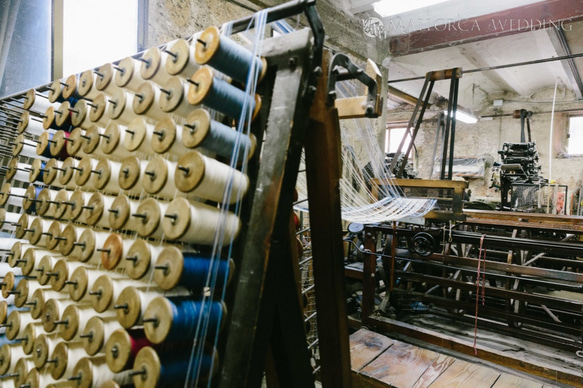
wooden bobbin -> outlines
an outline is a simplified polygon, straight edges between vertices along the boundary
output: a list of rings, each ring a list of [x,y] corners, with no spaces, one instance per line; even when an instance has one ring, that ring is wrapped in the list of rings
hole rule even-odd
[[[77,186],[82,186],[84,190],[92,190],[93,186],[90,179],[93,174],[90,172],[96,168],[100,160],[88,157],[83,157],[78,165],[78,169],[75,175],[75,182]]]
[[[40,156],[36,152],[36,144],[26,139],[23,134],[19,134],[14,141],[14,145],[12,149],[12,156],[14,157],[23,156],[21,157],[38,158],[45,161],[49,158]]]
[[[185,147],[182,141],[182,137],[183,131],[177,127],[176,122],[169,117],[167,117],[162,120],[158,121],[154,129],[156,133],[152,138],[151,145],[152,148],[156,153],[161,154],[168,153],[176,157],[186,153],[190,150],[186,147]]]
[[[54,129],[58,129],[57,127],[56,120],[56,116],[55,111],[59,109],[52,106],[50,106],[44,113],[43,119],[42,124],[43,122],[43,127],[45,130]]]
[[[71,125],[71,114],[70,116],[71,103],[66,100],[61,103],[58,109],[54,109],[55,118],[54,121],[57,129],[68,129]]]
[[[107,95],[103,93],[99,93],[92,101],[92,109],[90,109],[90,118],[91,122],[98,126],[105,127],[110,119],[106,113],[108,110],[108,106],[109,104]]]
[[[49,152],[50,148],[50,144],[49,141],[54,135],[53,133],[47,132],[43,132],[39,137],[37,141],[38,141],[35,148],[37,155],[41,155],[39,156],[45,155]]]
[[[45,112],[48,107],[54,105],[49,100],[47,96],[41,95],[37,93],[35,89],[27,90],[23,104],[23,108],[27,111],[31,111],[36,113],[40,113]]]
[[[80,340],[79,335],[91,317],[93,317],[95,313],[91,305],[83,305],[71,304],[65,308],[61,317],[62,324],[59,325],[58,330],[59,333],[64,340],[70,341],[75,340]],[[80,348],[83,345],[79,342]]]
[[[107,95],[111,96],[119,89],[115,83],[113,78],[114,76],[114,68],[111,63],[107,63],[103,65],[95,72],[96,76],[95,81],[95,86],[97,90]]]
[[[143,181],[148,177],[144,175],[149,161],[139,159],[135,156],[131,156],[124,159],[121,164],[118,180],[121,188],[129,192],[136,193],[140,193],[144,190],[143,185]]]
[[[68,190],[72,190],[76,188],[76,186],[74,178],[75,172],[74,168],[78,167],[80,161],[72,157],[66,158],[61,166],[63,170],[59,176],[59,181],[60,185],[64,186],[64,188]],[[61,212],[64,213],[65,209]],[[56,213],[59,213],[58,209]]]
[[[139,288],[148,286],[147,284],[134,279],[120,278],[112,278],[109,273],[106,273],[97,278],[90,291],[91,294],[89,298],[95,311],[102,313],[112,308],[123,290],[127,287],[131,286]]]
[[[40,192],[37,199],[41,202],[37,202],[36,211],[40,216],[51,218],[55,218],[55,212],[58,204],[59,206],[61,205],[56,203],[56,198],[59,191],[55,190],[51,190],[47,188],[43,188]],[[33,244],[37,244],[34,241]],[[40,236],[37,237],[40,238]]]
[[[160,92],[159,88],[155,87],[151,82],[144,82],[138,89],[133,100],[133,109],[136,114],[144,116],[156,121],[164,118],[167,114],[159,107],[158,103]]]
[[[86,70],[80,74],[78,88],[78,93],[84,98],[92,100],[100,93],[95,86],[95,81],[97,76],[95,74],[92,70]]]
[[[47,249],[55,251],[59,251],[58,246],[60,242],[60,237],[65,225],[58,221],[53,221],[49,227],[48,231],[50,238],[47,244]],[[59,195],[57,195],[57,201],[60,201]],[[66,206],[63,204],[62,209]],[[69,193],[63,193],[68,194]],[[56,217],[59,218],[61,217]]]
[[[247,176],[241,172],[229,166],[214,159],[205,156],[198,152],[193,150],[183,155],[178,161],[174,180],[177,188],[181,191],[204,199],[208,199],[217,202],[223,202],[226,188],[231,187],[231,195],[227,199],[230,204],[236,203],[245,195],[249,185],[249,180]]]
[[[7,327],[5,333],[6,339],[13,340],[22,336],[25,326],[35,320],[31,317],[30,312],[22,310],[14,310],[7,316],[6,323]]]
[[[103,138],[100,145],[101,146],[101,150],[106,157],[110,158],[114,157],[116,160],[120,160],[133,154],[127,150],[123,147],[124,141],[127,134],[124,127],[113,121],[110,121],[105,130]]]
[[[168,74],[181,77],[182,78],[188,78],[197,71],[199,67],[195,59],[195,46],[190,44],[184,39],[179,39],[167,45],[167,50],[171,52],[174,55],[170,55],[166,61],[166,70]]]
[[[67,208],[64,215],[64,218],[71,221],[76,221],[81,223],[85,223],[84,215],[83,212],[84,208],[83,208],[90,199],[92,194],[90,192],[78,191],[73,191],[67,203]]]
[[[75,387],[82,388],[103,387],[106,381],[113,380],[121,386],[131,385],[131,377],[128,371],[117,373],[112,372],[107,365],[105,360],[105,356],[95,356],[90,358],[86,357],[79,360],[76,364],[71,376],[76,379],[76,383]]]
[[[135,354],[132,353],[136,351],[134,344],[135,338],[132,338],[126,329],[121,328],[112,333],[105,346],[105,351],[106,361],[110,369],[115,372],[120,372],[131,367],[133,363]],[[149,341],[140,341],[140,345],[146,346]],[[137,332],[137,330],[133,330],[133,332]],[[143,338],[143,331],[141,335]]]
[[[114,120],[119,123],[127,126],[136,116],[135,112],[133,110],[133,94],[127,93],[122,89],[117,89],[112,95],[109,101],[110,102],[108,114],[111,120]]]
[[[182,117],[187,117],[189,113],[191,113],[194,108],[189,102],[187,97],[188,93],[188,89],[183,80],[177,77],[173,77],[160,89],[161,93],[158,102],[161,108],[164,112]]]
[[[36,246],[40,248],[47,248],[49,239],[48,232],[50,226],[53,221],[50,219],[46,219],[39,217],[31,222],[30,228],[32,231],[29,236],[29,241]]]
[[[87,293],[92,287],[94,283],[98,277],[105,273],[104,271],[100,270],[96,270],[95,267],[88,266],[86,267],[80,266],[74,270],[70,277],[69,282],[69,294],[74,301],[79,301],[87,297]]]
[[[21,269],[23,275],[28,276],[34,276],[33,271],[40,261],[44,255],[51,254],[54,252],[47,250],[35,248],[27,248],[24,252],[17,266]]]
[[[64,256],[56,255],[55,256],[48,254],[50,255],[43,255],[37,265],[35,269],[37,281],[42,285],[49,285],[51,277],[49,274],[52,273],[53,268],[57,261]]]
[[[114,306],[119,323],[125,328],[130,328],[140,323],[144,312],[149,302],[156,297],[161,295],[161,290],[156,287],[153,287],[147,290],[139,290],[136,288],[131,286],[125,288],[121,293],[116,301]]]
[[[52,333],[51,330],[47,330],[48,334],[41,334],[37,336],[34,342],[32,354],[34,364],[36,368],[42,368],[46,363],[58,343],[62,342],[62,339],[59,338],[58,333]],[[51,304],[51,300],[47,303],[47,307]]]
[[[4,324],[9,313],[8,308],[8,304],[7,300],[1,300],[0,303],[0,323]],[[11,306],[13,306],[12,302],[11,301]]]
[[[31,369],[24,380],[22,385],[26,387],[35,388],[44,388],[56,382],[56,380],[46,371],[42,372],[36,369]]]
[[[177,195],[184,196],[176,189],[174,181],[175,177],[174,172],[176,168],[176,163],[163,158],[164,157],[158,155],[151,159],[148,164],[144,173],[149,176],[144,178],[142,183],[145,191],[160,198],[169,200],[176,197]]]
[[[32,222],[37,217],[23,213],[19,219],[15,230],[15,234],[16,238],[20,239],[25,238],[28,232],[26,231],[29,229]],[[33,196],[30,192],[30,185],[26,194],[24,194],[28,197],[24,199],[23,204],[23,208],[27,209],[30,208],[30,197]],[[25,201],[29,202],[26,208],[24,205]]]
[[[73,126],[77,128],[79,127],[83,129],[89,128],[92,124],[89,113],[89,107],[86,100],[81,99],[76,102],[74,106],[71,110],[71,122]]]
[[[62,160],[66,159],[69,155],[67,152],[67,144],[69,141],[69,133],[62,130],[58,130],[54,135],[52,141],[54,142],[50,144],[49,148],[51,156]]]
[[[82,152],[94,158],[105,155],[101,149],[100,145],[101,143],[101,138],[100,134],[104,134],[105,129],[96,125],[92,125],[92,126],[88,128],[85,134],[86,138],[82,149]]]
[[[111,270],[118,268],[119,269],[125,268],[126,264],[124,259],[126,256],[130,246],[133,240],[124,239],[120,234],[112,233],[106,238],[103,248],[104,249],[101,253],[101,263],[106,269]]]
[[[63,377],[70,376],[78,359],[87,356],[81,342],[73,342],[71,343],[61,342],[57,344],[50,357],[51,363],[48,364],[47,370],[54,379],[60,379]]]
[[[7,184],[6,182],[2,184],[2,187],[0,197],[0,206],[4,207],[9,205],[8,202],[11,197],[12,184],[8,183]],[[24,189],[19,189],[24,192],[26,190]]]
[[[92,182],[94,188],[109,194],[117,194],[121,189],[119,182],[119,174],[121,167],[121,162],[112,161],[104,157],[101,158],[94,171],[96,172],[93,177]]]
[[[106,229],[110,229],[108,209],[110,209],[116,197],[106,195],[96,192],[91,195],[91,197],[87,203],[84,216],[85,221],[88,225],[100,227]]]
[[[238,235],[240,228],[240,220],[235,214],[228,212],[222,216],[220,211],[215,207],[200,203],[194,202],[190,202],[184,198],[176,198],[169,205],[164,216],[162,223],[165,237],[169,239],[192,243],[207,245],[215,245],[216,230],[222,230],[222,238],[216,242],[225,245],[230,244]]]
[[[10,251],[8,258],[8,262],[11,267],[14,268],[18,265],[17,260],[21,259],[24,252],[29,248],[34,247],[33,245],[28,243],[23,241],[18,241],[14,243]],[[5,279],[3,281],[4,285],[6,282],[6,277],[11,274],[14,276],[14,273],[10,272],[5,275]],[[7,295],[3,294],[3,298],[7,298]],[[6,289],[3,285],[2,290]]]
[[[31,169],[32,169],[29,174],[29,181],[30,183],[34,183],[38,181],[42,181],[42,178],[43,172],[41,171],[43,162],[41,159],[36,159],[31,162]]]
[[[51,84],[49,88],[48,98],[51,103],[59,102],[62,101],[62,89],[63,87],[61,83],[63,81],[60,79],[55,79]]]
[[[161,361],[156,351],[150,347],[143,347],[138,353],[134,362],[133,370],[143,371],[143,373],[133,377],[133,382],[136,388],[153,388],[158,387],[162,380]]]
[[[137,117],[129,123],[126,132],[127,134],[124,138],[124,148],[131,152],[139,152],[148,155],[154,155],[155,153],[151,145],[152,137],[152,133],[154,130],[154,126],[147,123],[144,117]]]
[[[65,287],[71,275],[77,268],[82,267],[94,267],[87,264],[74,261],[68,261],[60,258],[54,266],[52,271],[55,275],[51,277],[51,283],[52,289],[58,291],[62,291]]]
[[[81,151],[86,140],[80,136],[85,135],[85,129],[79,127],[75,127],[68,136],[71,141],[67,141],[66,150],[70,157],[82,157],[87,155]]]
[[[45,331],[52,333],[57,329],[57,323],[54,323],[60,321],[64,311],[69,305],[73,305],[74,301],[66,299],[50,299],[46,302],[41,315],[41,320]]]
[[[117,320],[117,317],[107,317],[103,318],[99,316],[93,316],[87,323],[83,331],[82,337],[85,350],[88,355],[94,355],[104,351],[106,342],[117,329],[122,329],[122,327]]]
[[[116,85],[120,88],[124,88],[135,93],[144,81],[140,74],[141,62],[132,57],[127,57],[122,59],[117,66],[119,70],[117,72],[114,77]]]
[[[87,228],[82,233],[78,241],[79,245],[71,252],[70,256],[80,261],[92,264],[93,265],[97,265],[101,264],[101,252],[97,249],[102,249],[109,234],[108,232],[95,231],[93,228]]]
[[[14,180],[24,182],[29,182],[29,176],[30,172],[25,171],[26,168],[31,169],[33,165],[29,165],[24,163],[19,163],[19,158],[11,158],[7,166],[6,173],[5,178],[6,176],[6,181],[10,181]]]
[[[23,331],[22,338],[23,349],[26,355],[32,355],[33,348],[35,339],[41,334],[46,334],[46,332],[42,326],[42,323],[38,321],[34,321],[26,325]]]
[[[43,174],[43,182],[47,185],[55,186],[56,187],[60,187],[60,184],[57,178],[59,174],[59,169],[62,168],[62,161],[55,159],[51,159],[45,163],[45,170],[46,170]]]
[[[33,279],[25,278],[20,281],[16,287],[15,291],[16,293],[14,301],[14,305],[18,307],[24,307],[26,303],[30,301],[35,290],[43,288],[48,289],[47,287],[40,285],[37,281]]]
[[[162,219],[168,206],[168,202],[162,202],[154,198],[149,197],[141,201],[136,213],[132,215],[135,218],[139,218],[136,222],[137,227],[136,230],[139,235],[143,237],[157,238],[161,238],[164,232],[162,226]]]
[[[73,75],[68,76],[65,81],[65,85],[63,85],[62,94],[63,98],[67,100],[72,98],[74,99],[78,99],[81,97],[77,91],[78,85],[78,76],[75,74],[71,74]]]
[[[15,228],[13,224],[17,222],[20,217],[20,213],[8,212],[4,208],[0,208],[0,229],[10,233],[14,232]],[[4,241],[7,242],[7,240]],[[11,245],[8,246],[11,247]]]
[[[31,304],[31,316],[35,319],[39,319],[46,304],[48,300],[52,299],[61,300],[68,298],[68,294],[61,292],[45,288],[37,288],[33,293],[30,300]]]
[[[0,347],[0,375],[4,375],[10,373],[14,371],[15,365],[17,360],[26,356],[22,345],[10,344],[5,344]]]
[[[130,215],[136,213],[140,202],[135,200],[130,199],[127,195],[122,194],[117,196],[111,206],[109,214],[109,223],[111,228],[117,230],[124,230],[135,231],[137,227],[135,218]]]
[[[27,376],[30,370],[34,369],[35,367],[34,361],[32,357],[23,358],[19,359],[16,363],[14,372],[15,378],[15,387],[19,387],[24,383]]]
[[[141,58],[142,63],[140,69],[140,74],[143,79],[151,81],[160,85],[166,85],[172,77],[166,70],[167,55],[161,51],[158,47],[153,47],[144,52]]]
[[[126,256],[126,262],[125,267],[127,275],[134,279],[151,279],[151,275],[154,265],[156,259],[167,244],[159,245],[154,245],[142,239],[136,239],[130,247]]]
[[[39,136],[45,130],[42,124],[42,120],[37,120],[35,116],[33,116],[27,111],[23,111],[20,116],[20,120],[17,126],[17,130],[21,135],[25,132],[31,135],[35,136]],[[40,111],[45,112],[48,107]]]

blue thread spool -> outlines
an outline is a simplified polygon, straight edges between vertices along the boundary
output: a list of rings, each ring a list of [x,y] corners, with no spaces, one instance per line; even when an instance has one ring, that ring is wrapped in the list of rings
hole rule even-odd
[[[199,65],[210,65],[238,82],[245,84],[253,62],[258,73],[260,81],[264,77],[267,66],[265,59],[253,56],[253,53],[244,47],[236,43],[228,37],[224,35],[220,35],[219,28],[212,26],[205,30],[197,40],[195,54],[195,59]]]
[[[145,381],[149,382],[148,386],[180,387],[184,386],[187,378],[193,382],[197,376],[193,373],[199,369],[198,378],[199,383],[206,381],[208,379],[212,366],[218,366],[218,360],[217,353],[214,349],[210,350],[205,349],[203,356],[200,359],[194,360],[194,368],[189,369],[190,353],[179,353],[179,354],[162,351],[158,353],[151,347],[144,347],[137,353],[132,373],[135,386],[144,386]],[[189,373],[189,370],[194,372]]]
[[[32,163],[32,170],[30,173],[29,177],[29,181],[32,183],[39,182],[43,182],[44,172],[45,174],[46,168],[46,162],[43,161],[39,159],[35,159]]]
[[[169,246],[163,249],[156,262],[154,278],[159,287],[165,290],[169,290],[178,286],[182,286],[191,290],[200,290],[205,286],[209,275],[209,271],[216,275],[215,285],[222,288],[231,273],[232,260],[218,259],[213,260],[209,257],[194,253],[180,251],[177,247]]]
[[[183,297],[168,298],[161,296],[153,299],[148,305],[145,311],[143,320],[146,336],[153,344],[158,344],[164,341],[181,340],[194,337],[198,324],[203,325],[208,319],[208,327],[213,328],[217,327],[221,321],[224,308],[223,302],[213,301],[202,302]]]
[[[253,96],[247,96],[245,92],[237,88],[223,80],[213,77],[213,73],[211,69],[207,67],[203,67],[196,72],[188,82],[191,84],[188,92],[188,99],[191,104],[195,105],[204,104],[210,108],[221,112],[234,119],[238,119],[242,116],[245,101],[248,101],[247,108],[250,115],[249,119],[255,118],[261,106],[261,98],[257,95]]]
[[[191,148],[202,147],[210,151],[226,158],[231,158],[234,153],[236,144],[238,147],[237,152],[239,161],[241,161],[247,149],[247,156],[251,157],[254,152],[256,143],[248,136],[244,134],[240,134],[235,130],[219,122],[212,120],[207,110],[203,109],[197,109],[190,113],[186,120],[183,131],[182,138],[183,143],[186,147]],[[237,142],[237,137],[240,137],[238,145]]]

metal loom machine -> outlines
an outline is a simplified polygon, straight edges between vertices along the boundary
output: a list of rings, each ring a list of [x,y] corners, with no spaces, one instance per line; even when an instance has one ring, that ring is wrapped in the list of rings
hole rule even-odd
[[[6,332],[0,336],[0,382],[3,387],[181,387],[185,386],[259,387],[265,372],[270,385],[313,387],[316,374],[325,387],[349,387],[351,382],[339,193],[340,163],[339,110],[342,117],[376,117],[383,103],[376,90],[381,78],[373,66],[365,73],[342,54],[334,55],[323,47],[324,31],[313,0],[300,0],[283,4],[231,23],[231,34],[303,13],[311,28],[263,39],[261,52],[252,53],[212,28],[129,57],[0,100],[1,141],[3,183],[0,196],[2,270],[0,321]],[[311,365],[306,338],[302,296],[298,288],[298,250],[292,220],[292,204],[302,149],[306,157],[320,365]],[[335,100],[334,82],[354,78],[367,86],[366,96]],[[256,86],[248,82],[254,73],[261,79]]]

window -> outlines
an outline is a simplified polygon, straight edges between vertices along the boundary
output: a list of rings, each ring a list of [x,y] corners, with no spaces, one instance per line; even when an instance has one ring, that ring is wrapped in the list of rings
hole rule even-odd
[[[568,140],[567,153],[573,155],[583,155],[583,116],[574,116],[569,118],[569,129]]]
[[[385,139],[385,153],[395,153],[397,150],[406,132],[406,127],[400,128],[390,128],[386,130]],[[407,135],[407,139],[403,147],[402,151],[405,151],[410,142],[410,136]]]

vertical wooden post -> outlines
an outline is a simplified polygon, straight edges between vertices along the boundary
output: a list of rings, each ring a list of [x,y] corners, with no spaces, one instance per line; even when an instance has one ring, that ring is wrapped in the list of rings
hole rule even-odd
[[[327,89],[327,74],[331,56],[330,52],[325,52],[322,64],[324,76],[320,77],[314,102],[310,112],[310,120],[306,135],[305,155],[310,216],[315,286],[320,353],[322,362],[321,371],[323,387],[337,388],[350,386],[350,360],[347,313],[344,286],[344,268],[339,183],[341,172],[340,134],[338,113],[335,107],[326,105]]]

